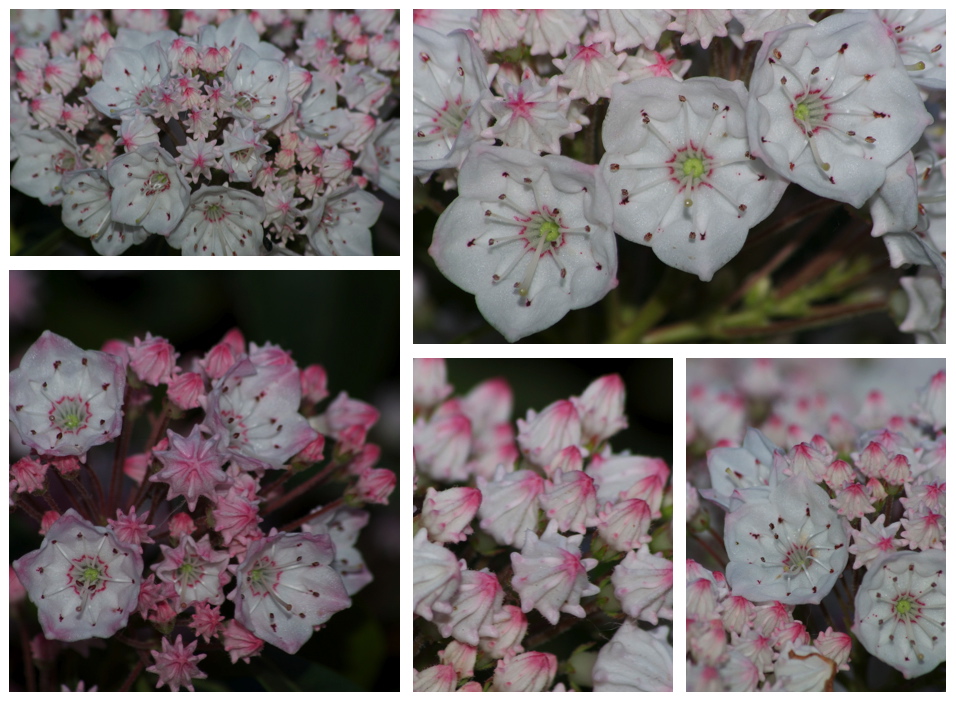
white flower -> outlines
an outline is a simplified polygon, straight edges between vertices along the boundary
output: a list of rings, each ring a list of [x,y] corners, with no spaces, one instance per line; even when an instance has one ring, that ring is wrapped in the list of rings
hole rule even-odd
[[[809,12],[805,10],[753,9],[731,9],[732,17],[739,21],[744,29],[742,37],[745,42],[762,40],[766,32],[773,31],[792,24],[815,24],[809,18]]]
[[[19,158],[11,171],[11,186],[26,194],[39,199],[43,204],[52,205],[60,203],[62,199],[61,181],[64,175],[83,167],[79,148],[72,136],[55,129],[26,130],[14,135],[14,153],[19,153]]]
[[[922,266],[917,276],[904,277],[900,278],[900,284],[906,294],[908,303],[905,317],[899,327],[901,331],[915,334],[918,343],[945,343],[945,292],[935,271]]]
[[[893,555],[870,567],[857,591],[854,606],[854,632],[867,650],[876,657],[900,671],[908,679],[930,672],[945,658],[945,553],[939,549],[925,552],[904,552]]]
[[[851,529],[850,534],[853,539],[853,543],[848,549],[849,553],[857,556],[852,567],[856,569],[869,565],[888,553],[896,552],[898,548],[905,545],[905,540],[896,538],[901,522],[896,522],[885,526],[886,515],[880,514],[872,523],[865,517],[861,517],[859,530]]]
[[[566,58],[562,59],[554,59],[552,63],[564,73],[558,80],[558,84],[569,89],[570,99],[583,98],[592,104],[602,97],[607,98],[612,96],[612,85],[628,80],[630,75],[619,70],[626,58],[625,54],[614,54],[611,50],[609,42],[580,46],[570,43],[567,46]]]
[[[310,244],[321,255],[360,256],[372,256],[372,245],[370,227],[377,221],[384,204],[372,194],[355,186],[351,186],[314,199],[312,208],[307,215],[309,223],[307,232]]]
[[[577,43],[587,24],[587,20],[584,14],[584,10],[552,10],[529,10],[526,22],[525,42],[531,45],[530,51],[532,55],[549,54],[556,57],[567,43]]]
[[[729,508],[731,497],[737,490],[769,485],[776,456],[780,456],[779,462],[783,459],[782,450],[775,445],[758,430],[748,427],[742,447],[718,447],[707,451],[707,462],[712,488],[701,492],[705,497],[725,508]]]
[[[598,560],[580,557],[580,544],[585,535],[564,536],[557,534],[557,524],[552,521],[540,538],[529,530],[521,553],[511,552],[511,558],[514,574],[512,585],[520,597],[522,611],[527,613],[536,608],[553,626],[560,620],[560,611],[582,619],[586,613],[579,603],[581,598],[598,594],[600,588],[588,582],[587,572],[597,566]]]
[[[480,637],[498,637],[498,631],[494,624],[495,617],[501,609],[504,594],[496,575],[487,570],[477,571],[462,568],[461,577],[461,586],[451,600],[451,607],[447,613],[439,612],[434,618],[442,637],[453,637],[461,642],[478,647]]]
[[[106,171],[113,190],[111,198],[111,215],[115,222],[143,227],[146,231],[166,236],[172,232],[180,222],[189,203],[190,189],[173,158],[163,149],[154,144],[123,155],[113,160]]]
[[[673,648],[667,642],[667,627],[659,627],[652,631],[641,630],[634,620],[625,620],[612,639],[600,649],[592,674],[595,692],[605,692],[672,691]]]
[[[119,358],[111,354],[92,350],[84,351],[64,337],[46,331],[25,353],[19,367],[10,373],[9,419],[19,433],[22,443],[41,454],[56,456],[85,456],[90,448],[110,441],[119,435],[123,424],[123,401],[126,384],[126,366]]]
[[[116,46],[109,50],[103,62],[102,80],[94,84],[87,94],[87,99],[99,112],[109,117],[117,117],[124,114],[143,111],[151,115],[153,102],[152,89],[160,84],[169,74],[168,60],[160,42],[156,41],[139,49]]]
[[[399,174],[400,160],[400,121],[396,119],[378,124],[364,146],[355,164],[371,182],[396,199],[400,198],[400,178]]]
[[[496,118],[495,124],[482,132],[482,137],[502,140],[503,146],[512,146],[537,153],[543,151],[560,154],[560,137],[580,131],[581,125],[570,121],[567,116],[571,98],[559,96],[558,82],[550,79],[542,86],[531,70],[526,68],[520,85],[516,86],[506,81],[502,85],[503,97],[487,98],[483,101],[484,108]]]
[[[299,109],[298,120],[303,132],[312,137],[323,146],[331,146],[338,143],[352,128],[352,122],[349,118],[348,111],[337,107],[337,85],[334,79],[319,73],[313,73],[312,83]]]
[[[459,197],[447,208],[438,221],[429,251],[442,273],[460,287],[476,296],[477,304],[484,317],[511,342],[555,324],[569,311],[596,303],[616,284],[617,252],[609,217],[607,193],[595,168],[561,156],[540,157],[518,149],[478,145],[472,149],[459,174]]]
[[[875,10],[847,10],[848,13],[875,13],[884,24],[888,34],[896,41],[896,46],[913,82],[926,90],[945,90],[946,36],[946,13],[944,9],[879,9]]]
[[[776,680],[773,690],[809,692],[833,691],[833,682],[837,669],[836,662],[820,653],[815,646],[800,645],[786,648],[774,665],[774,673]]]
[[[477,141],[487,119],[480,100],[491,95],[489,87],[498,65],[489,66],[472,36],[464,31],[456,31],[446,36],[415,24],[414,31],[413,94],[414,98],[413,140],[413,162],[415,175],[425,179],[438,169],[460,167],[469,147]]]
[[[183,250],[184,255],[259,255],[262,249],[264,209],[258,196],[248,192],[221,186],[201,186],[191,197],[188,208],[180,223],[169,236],[170,245]]]
[[[813,26],[792,26],[768,33],[757,57],[751,81],[747,117],[751,152],[785,177],[819,195],[860,207],[885,180],[886,169],[916,143],[926,126],[933,122],[882,23],[873,15],[847,14],[834,14]]]
[[[755,602],[778,601],[785,604],[818,603],[830,592],[846,565],[848,559],[847,538],[843,520],[829,504],[829,497],[823,489],[803,476],[795,476],[781,482],[770,492],[767,500],[751,502],[727,514],[725,525],[725,542],[730,561],[725,572],[733,593]]]
[[[268,129],[277,125],[288,115],[293,107],[289,95],[289,70],[286,64],[276,60],[265,58],[248,46],[240,45],[225,70],[225,74],[231,83],[235,94],[235,102],[231,109],[231,114],[242,122],[254,121],[262,128]]]
[[[732,19],[731,10],[670,10],[675,18],[666,28],[670,30],[682,32],[681,44],[685,45],[699,40],[701,47],[706,50],[714,37],[727,37],[727,23]]]
[[[413,579],[414,613],[430,621],[434,619],[435,615],[440,613],[449,614],[452,610],[451,602],[460,587],[462,569],[455,555],[447,549],[428,540],[427,530],[423,528],[416,533],[413,545]]]
[[[219,148],[222,158],[220,162],[221,167],[228,175],[230,181],[248,183],[252,181],[266,162],[262,156],[271,149],[263,140],[264,135],[252,124],[243,125],[239,122],[235,122],[223,132],[223,143]]]
[[[62,180],[63,200],[62,218],[64,224],[79,236],[89,238],[95,250],[102,255],[120,255],[132,245],[142,243],[149,237],[149,233],[142,227],[114,222],[111,217],[111,208],[110,199],[112,192],[104,169],[89,169],[71,172]]]
[[[527,16],[514,10],[507,9],[497,10],[480,10],[478,17],[472,18],[472,24],[477,31],[481,48],[490,51],[501,51],[518,45],[525,31]]]
[[[345,98],[349,108],[364,113],[377,113],[379,108],[383,105],[391,90],[391,84],[388,78],[367,65],[359,63],[349,63],[343,74],[338,77],[341,96]]]
[[[70,642],[95,637],[109,637],[126,626],[130,614],[135,610],[140,589],[143,560],[138,550],[118,540],[111,530],[96,526],[81,518],[71,507],[48,530],[39,549],[29,553],[13,563],[13,569],[39,611],[39,620],[46,638]]]
[[[545,489],[544,481],[535,471],[525,470],[505,473],[503,466],[499,466],[492,481],[488,481],[482,477],[478,477],[477,484],[482,494],[482,501],[478,511],[481,528],[487,532],[500,544],[509,544],[520,549],[525,545],[526,539],[537,524],[539,509],[538,499]]]
[[[778,203],[788,183],[752,158],[748,148],[745,114],[746,90],[741,82],[705,77],[679,81],[668,78],[650,78],[615,87],[602,134],[606,150],[601,166],[613,194],[615,231],[627,239],[650,246],[666,264],[697,275],[706,281],[741,250],[750,229],[767,217]]]

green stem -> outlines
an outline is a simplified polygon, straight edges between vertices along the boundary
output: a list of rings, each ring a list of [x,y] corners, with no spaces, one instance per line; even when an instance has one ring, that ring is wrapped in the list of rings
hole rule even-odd
[[[645,333],[666,316],[672,303],[677,296],[684,283],[686,274],[676,269],[668,267],[655,291],[627,323],[624,327],[618,330],[608,339],[608,343],[621,344],[642,342],[642,337]]]

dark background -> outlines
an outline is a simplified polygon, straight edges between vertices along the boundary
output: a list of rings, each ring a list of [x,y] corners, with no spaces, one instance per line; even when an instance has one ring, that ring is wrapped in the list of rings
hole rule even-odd
[[[383,414],[368,440],[383,447],[379,466],[398,472],[398,272],[28,272],[14,271],[10,273],[11,365],[46,328],[87,349],[97,349],[108,339],[142,337],[146,331],[168,338],[181,354],[179,366],[189,352],[204,353],[230,329],[239,326],[248,342],[272,342],[290,351],[300,368],[317,362],[327,368],[330,399],[344,389],[350,396],[373,403]],[[225,653],[212,652],[198,665],[210,678],[193,682],[198,690],[296,691],[398,690],[398,493],[397,489],[387,506],[370,506],[371,519],[357,543],[375,580],[353,597],[353,606],[335,616],[294,656],[268,645],[251,664],[232,664]],[[73,651],[60,654],[61,680],[73,686],[81,678],[91,685],[98,680],[122,681],[129,672],[125,658],[107,656],[111,649],[92,649],[87,659]],[[11,561],[40,545],[35,525],[17,512],[11,522]],[[10,622],[11,690],[23,690],[23,666],[18,624]],[[282,519],[299,517],[309,507],[294,501],[292,513],[282,513]],[[32,604],[28,606],[30,635],[40,632]],[[113,445],[90,450],[91,464],[100,450],[112,458]],[[134,436],[130,453],[142,451],[143,440]],[[318,505],[342,491],[336,483],[328,496],[319,496]],[[152,689],[157,677],[147,673],[139,679]]]

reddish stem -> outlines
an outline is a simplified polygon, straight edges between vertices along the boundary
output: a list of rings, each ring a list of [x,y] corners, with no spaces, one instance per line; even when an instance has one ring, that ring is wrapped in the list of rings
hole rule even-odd
[[[301,518],[294,520],[281,528],[280,532],[288,532],[322,515],[327,512],[334,510],[345,504],[344,498],[338,498],[332,502]]]
[[[333,461],[326,467],[288,492],[268,501],[262,511],[262,515],[267,515],[302,495],[314,487],[320,485],[331,473],[342,467]]]
[[[124,393],[124,398],[122,411],[124,415],[124,422],[119,441],[116,446],[110,483],[109,499],[107,514],[113,515],[117,505],[122,482],[123,470],[128,450],[133,424],[128,415],[129,400],[131,395],[130,387],[127,383]]]

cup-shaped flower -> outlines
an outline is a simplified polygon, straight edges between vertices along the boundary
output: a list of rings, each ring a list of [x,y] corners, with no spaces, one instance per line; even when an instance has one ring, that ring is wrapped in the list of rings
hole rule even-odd
[[[823,489],[803,476],[795,476],[777,484],[769,493],[767,500],[750,502],[728,513],[725,524],[725,542],[730,560],[726,573],[733,593],[755,602],[778,601],[785,604],[818,603],[828,594],[843,571],[848,560],[847,537],[843,520],[829,504],[829,497]]]
[[[264,58],[247,45],[240,45],[233,55],[225,70],[225,74],[235,92],[235,101],[230,112],[242,123],[255,122],[262,128],[268,129],[275,126],[287,116],[293,107],[289,94],[289,68],[285,63],[269,58]]]
[[[59,204],[63,199],[62,180],[67,174],[83,166],[80,155],[80,150],[73,136],[56,129],[28,130],[14,136],[14,145],[19,156],[11,172],[11,186],[26,194],[37,198],[46,205]]]
[[[110,118],[143,110],[152,113],[153,102],[152,88],[159,86],[169,73],[167,55],[160,42],[156,41],[138,49],[129,45],[110,48],[103,61],[102,79],[94,84],[87,94],[87,99],[100,112]]]
[[[309,242],[319,255],[357,256],[372,256],[372,239],[370,229],[378,219],[383,207],[382,201],[367,191],[352,186],[315,198],[313,208],[308,212],[309,227],[308,232]]]
[[[68,340],[47,330],[25,353],[18,369],[10,372],[10,419],[20,434],[22,443],[42,454],[54,456],[84,456],[90,448],[110,441],[119,435],[123,422],[123,401],[126,384],[126,365],[115,355],[97,351],[84,351]]]
[[[192,603],[202,602],[217,606],[224,601],[223,583],[232,577],[225,571],[230,557],[229,553],[212,549],[208,532],[197,542],[190,536],[185,536],[176,547],[160,545],[164,559],[152,567],[160,581],[174,584],[178,598],[176,604],[180,612]]]
[[[602,135],[606,151],[601,164],[613,197],[615,231],[628,240],[651,246],[658,257],[668,265],[695,274],[706,282],[741,250],[750,229],[771,214],[787,186],[786,181],[752,158],[748,145],[745,112],[747,91],[741,82],[708,77],[693,78],[682,82],[668,77],[654,77],[615,87]]]
[[[731,495],[737,490],[759,486],[767,486],[770,480],[775,454],[782,455],[782,450],[777,447],[758,430],[748,427],[742,447],[718,447],[707,451],[707,461],[712,487],[709,491],[703,493],[705,497],[725,508],[729,508]]]
[[[106,171],[113,191],[111,197],[111,214],[113,221],[123,224],[141,226],[148,232],[166,236],[173,232],[182,219],[190,200],[190,189],[178,166],[170,155],[158,145],[152,144],[123,155],[112,161]]]
[[[616,285],[617,251],[610,223],[608,197],[596,169],[561,156],[540,157],[525,151],[504,147],[477,146],[471,150],[459,174],[459,197],[444,211],[437,224],[429,252],[444,275],[467,292],[475,294],[480,313],[511,342],[555,324],[571,310],[586,307],[600,300]]]
[[[119,542],[111,530],[93,525],[84,519],[73,509],[69,509],[49,528],[40,548],[14,561],[13,567],[21,583],[38,609],[40,623],[46,638],[64,641],[76,641],[94,637],[109,637],[126,626],[129,616],[136,608],[141,585],[143,560],[138,547]]]
[[[529,530],[521,553],[512,553],[511,558],[514,574],[512,585],[520,596],[522,612],[527,613],[536,608],[553,626],[558,623],[561,611],[580,618],[585,617],[585,612],[579,603],[582,597],[597,595],[599,587],[588,582],[587,571],[597,566],[597,559],[581,558],[580,547],[583,535],[567,537],[557,534],[557,523],[551,522],[540,538]]]
[[[325,623],[336,613],[350,606],[351,602],[340,576],[330,565],[336,555],[330,536],[304,533],[278,533],[274,531],[270,535],[251,544],[236,572],[237,586],[227,597],[236,604],[236,618],[258,637],[292,654],[298,651],[317,627]]]
[[[182,249],[185,255],[221,256],[256,255],[262,253],[264,208],[260,197],[248,192],[221,186],[201,186],[188,200],[188,208],[178,225],[169,235],[169,245]]]
[[[846,202],[858,208],[883,184],[887,168],[915,144],[932,120],[900,57],[895,41],[875,14],[835,14],[813,25],[792,25],[766,34],[751,77],[747,119],[751,154],[759,158],[784,177],[821,196]]]
[[[873,655],[901,672],[908,679],[928,673],[945,659],[945,553],[938,549],[921,552],[903,552],[889,556],[869,568],[856,594],[853,630],[865,648]]]

